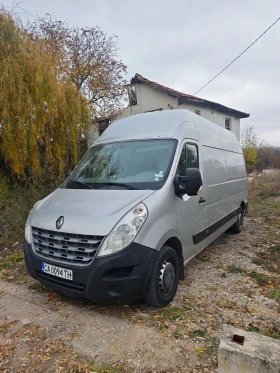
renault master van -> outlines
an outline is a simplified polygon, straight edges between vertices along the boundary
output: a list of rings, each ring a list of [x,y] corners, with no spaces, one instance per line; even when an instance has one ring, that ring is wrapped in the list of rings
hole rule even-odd
[[[233,133],[187,110],[171,110],[131,116],[112,123],[88,151],[63,185],[35,205],[30,213],[26,224],[24,249],[26,265],[30,275],[45,284],[70,296],[83,297],[100,302],[113,302],[134,300],[144,298],[148,304],[157,307],[166,306],[174,298],[179,280],[184,278],[184,265],[229,228],[236,233],[241,232],[247,205],[247,178],[241,147]]]

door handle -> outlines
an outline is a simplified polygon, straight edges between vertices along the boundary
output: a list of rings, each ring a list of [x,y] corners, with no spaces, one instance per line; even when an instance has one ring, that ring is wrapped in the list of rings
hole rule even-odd
[[[202,197],[201,198],[200,196],[199,203],[203,203],[207,200],[205,199]]]

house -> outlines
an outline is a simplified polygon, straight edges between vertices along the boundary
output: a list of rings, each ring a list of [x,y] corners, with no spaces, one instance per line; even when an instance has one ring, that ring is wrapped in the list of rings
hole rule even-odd
[[[177,91],[149,80],[137,73],[131,80],[131,83],[127,86],[129,105],[120,111],[116,116],[109,118],[103,118],[97,121],[97,125],[93,126],[89,133],[89,144],[92,144],[102,133],[114,120],[141,113],[163,110],[182,109],[187,109],[235,133],[235,134],[240,141],[240,119],[249,117],[249,114],[230,108],[220,104]]]

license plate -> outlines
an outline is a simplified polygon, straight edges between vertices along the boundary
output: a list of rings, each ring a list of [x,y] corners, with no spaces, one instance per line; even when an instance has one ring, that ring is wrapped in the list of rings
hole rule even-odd
[[[73,271],[68,269],[63,268],[52,265],[42,262],[42,272],[58,277],[69,280],[73,281]]]

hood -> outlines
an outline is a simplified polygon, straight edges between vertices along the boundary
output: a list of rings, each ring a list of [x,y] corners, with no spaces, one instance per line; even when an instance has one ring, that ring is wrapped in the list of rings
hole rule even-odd
[[[59,188],[40,202],[31,212],[29,220],[30,225],[38,228],[57,231],[56,222],[60,216],[64,216],[64,223],[59,231],[67,233],[72,233],[103,236],[108,235],[114,226],[129,210],[142,201],[154,192],[153,190],[107,190],[67,189]]]

